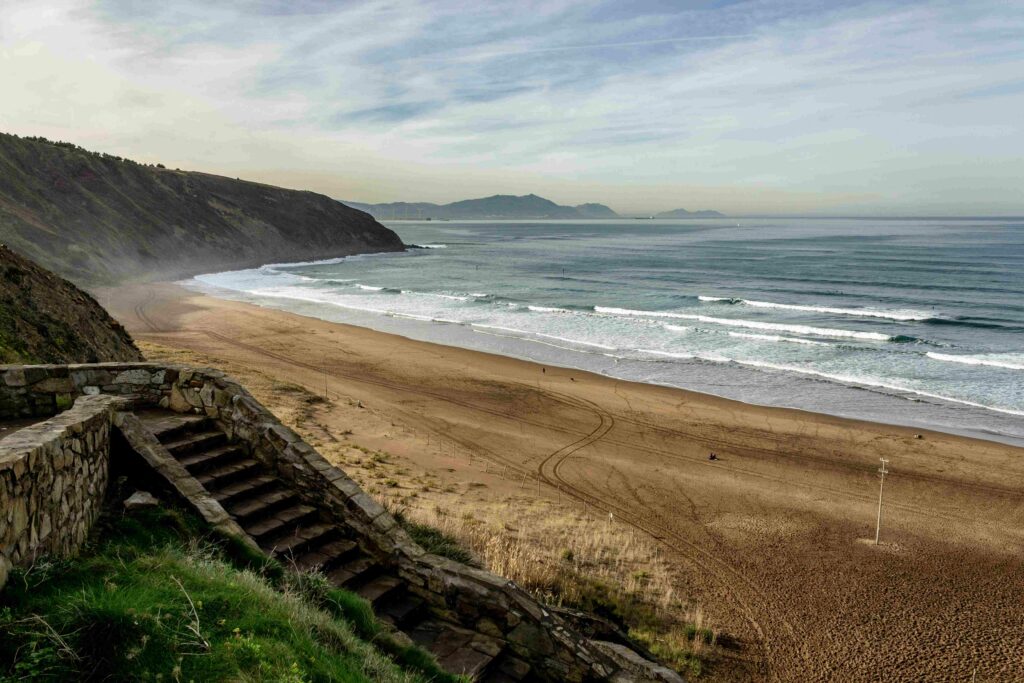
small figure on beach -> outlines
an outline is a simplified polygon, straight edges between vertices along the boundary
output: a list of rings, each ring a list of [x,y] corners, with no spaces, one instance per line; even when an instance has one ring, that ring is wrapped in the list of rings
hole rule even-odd
[[[718,460],[718,456],[713,452],[711,452],[708,457],[709,462],[710,461],[714,461]]]

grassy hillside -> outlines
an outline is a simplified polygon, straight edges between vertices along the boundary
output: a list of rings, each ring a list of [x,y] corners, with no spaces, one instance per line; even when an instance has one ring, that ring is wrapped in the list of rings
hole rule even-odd
[[[90,295],[0,244],[0,363],[57,363],[140,360],[142,356],[129,335]]]
[[[388,683],[454,682],[462,680],[440,671],[427,653],[394,640],[375,619],[367,603],[349,593],[332,588],[318,575],[296,575],[231,539],[213,537],[197,518],[172,509],[157,508],[126,514],[109,510],[94,531],[94,542],[76,560],[38,563],[29,570],[15,570],[0,596],[0,681],[244,681]]]
[[[199,273],[275,262],[309,260],[357,253],[402,250],[400,238],[368,215],[325,196],[212,175],[147,166],[126,159],[90,152],[71,144],[0,134],[0,240],[51,270],[80,284],[93,285],[129,280],[173,278]]]

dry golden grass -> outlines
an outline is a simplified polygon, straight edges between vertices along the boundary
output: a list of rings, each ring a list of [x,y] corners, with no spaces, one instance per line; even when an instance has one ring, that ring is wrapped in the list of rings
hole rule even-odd
[[[467,478],[465,470],[430,472],[383,450],[362,446],[350,429],[329,428],[331,412],[342,412],[353,428],[361,416],[371,419],[353,400],[332,396],[329,401],[303,387],[278,381],[259,370],[210,356],[148,343],[139,344],[148,359],[220,368],[244,384],[255,397],[392,511],[399,512],[406,520],[439,530],[465,548],[484,568],[512,580],[547,604],[581,608],[626,624],[631,634],[672,665],[694,676],[701,674],[704,662],[714,658],[717,634],[706,622],[701,607],[676,591],[681,580],[654,541],[592,509],[585,512],[579,505],[535,495],[529,486],[513,495],[488,490],[485,484]]]

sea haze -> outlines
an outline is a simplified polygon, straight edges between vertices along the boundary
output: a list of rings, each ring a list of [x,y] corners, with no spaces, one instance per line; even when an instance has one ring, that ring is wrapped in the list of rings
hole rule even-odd
[[[1024,222],[1017,220],[787,219],[646,220],[510,222],[397,222],[389,224],[407,243],[426,247],[399,254],[373,255],[314,263],[279,265],[197,277],[188,284],[214,294],[422,339],[594,371],[625,379],[688,388],[755,403],[791,407],[1024,443]]]

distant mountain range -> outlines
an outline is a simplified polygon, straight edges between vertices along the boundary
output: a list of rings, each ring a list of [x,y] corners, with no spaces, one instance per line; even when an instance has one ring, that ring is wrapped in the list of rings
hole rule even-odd
[[[622,217],[609,207],[599,203],[587,203],[575,206],[564,206],[533,194],[523,196],[499,195],[444,204],[421,202],[397,202],[373,204],[341,200],[345,205],[367,212],[378,220],[415,219],[438,219],[447,220],[470,219],[612,219]],[[657,218],[697,218],[722,217],[720,213],[713,211],[703,211],[689,212],[684,209],[677,209],[653,216]]]
[[[397,202],[378,204],[343,201],[348,206],[365,211],[380,220],[389,219],[568,219],[593,218],[615,218],[619,215],[608,207],[601,204],[583,204],[575,207],[559,205],[552,201],[533,194],[523,196],[501,195],[460,201],[442,205],[423,202]]]
[[[668,219],[691,218],[716,218],[725,217],[725,215],[717,211],[709,210],[690,211],[681,208],[655,214],[655,218]]]

